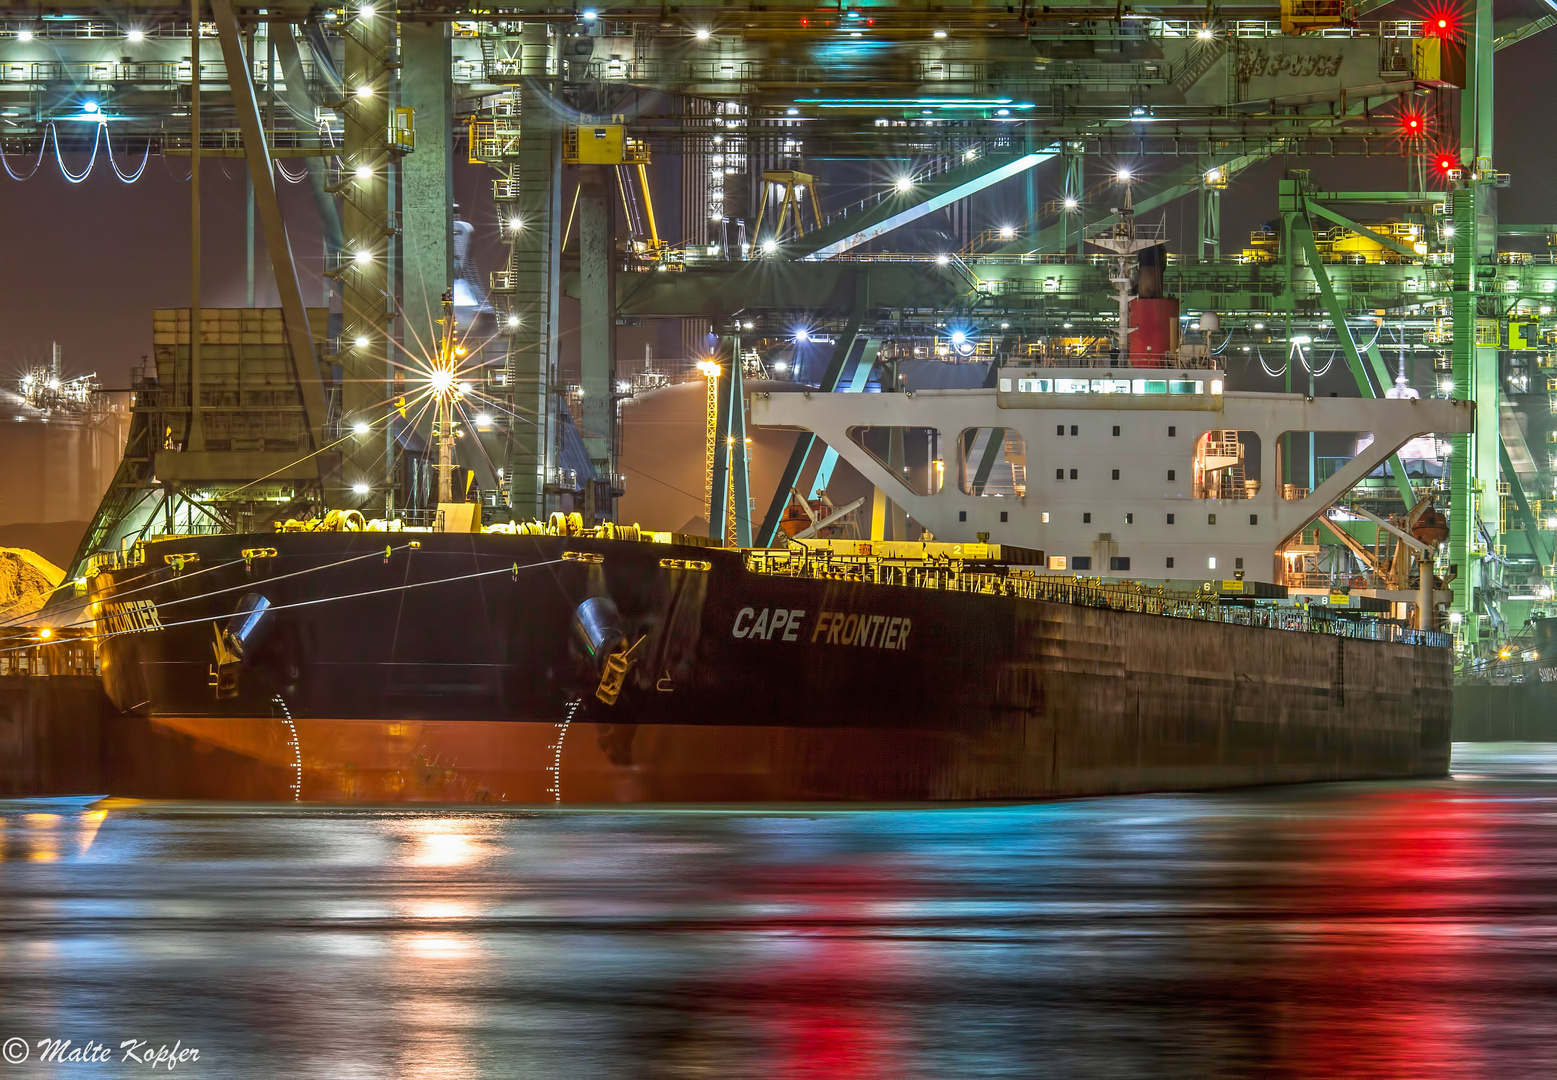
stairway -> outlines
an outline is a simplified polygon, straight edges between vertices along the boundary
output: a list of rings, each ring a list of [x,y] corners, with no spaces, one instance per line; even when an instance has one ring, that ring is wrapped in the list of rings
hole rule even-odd
[[[1019,498],[1026,498],[1026,441],[1008,429],[1005,438],[1004,452],[1005,458],[1011,469],[1014,494]]]
[[[1225,55],[1227,50],[1225,39],[1215,38],[1205,42],[1196,42],[1188,51],[1187,55],[1171,74],[1170,80],[1173,86],[1181,92],[1186,92],[1208,73],[1215,63]]]

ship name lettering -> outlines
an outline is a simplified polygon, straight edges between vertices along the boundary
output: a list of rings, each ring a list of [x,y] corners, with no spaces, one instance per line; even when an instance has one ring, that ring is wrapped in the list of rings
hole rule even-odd
[[[811,641],[834,645],[852,645],[905,651],[912,624],[908,617],[822,611],[817,618]]]
[[[106,616],[105,620],[108,634],[121,634],[139,632],[148,632],[163,629],[155,603],[146,599],[123,603],[108,603],[104,605]]]
[[[765,608],[759,613],[747,606],[738,612],[732,628],[732,635],[736,638],[748,638],[766,640],[773,640],[778,636],[782,641],[797,642],[800,624],[806,613],[804,609]]]

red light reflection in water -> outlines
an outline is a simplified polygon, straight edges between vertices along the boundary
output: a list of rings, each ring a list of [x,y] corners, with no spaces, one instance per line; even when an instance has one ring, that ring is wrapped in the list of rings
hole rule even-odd
[[[1491,825],[1482,805],[1437,791],[1379,794],[1350,804],[1347,813],[1312,823],[1320,832],[1309,838],[1315,877],[1299,885],[1294,923],[1282,929],[1291,944],[1275,968],[1297,979],[1282,1001],[1277,1061],[1298,1075],[1484,1075],[1475,1023],[1467,1017],[1462,994],[1477,980],[1477,929],[1467,917]]]
[[[895,887],[892,872],[878,859],[848,865],[764,867],[759,880],[747,879],[738,893],[745,902],[779,910],[770,921],[742,925],[741,929],[759,935],[752,951],[771,961],[744,973],[738,984],[707,986],[705,1001],[722,1001],[756,1023],[765,1052],[764,1075],[779,1077],[871,1078],[906,1075],[909,1053],[900,1013],[886,1004],[902,998],[902,986],[913,978],[902,948],[880,936],[881,926],[896,920],[900,889]]]

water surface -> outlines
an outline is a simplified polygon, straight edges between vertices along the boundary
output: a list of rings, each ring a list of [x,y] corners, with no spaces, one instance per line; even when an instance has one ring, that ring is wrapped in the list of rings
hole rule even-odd
[[[422,810],[24,802],[0,804],[0,1039],[26,1039],[29,1061],[0,1067],[0,1076],[143,1076],[154,1070],[120,1057],[124,1040],[200,1051],[174,1075],[229,1077],[738,1076],[1551,1075],[1557,1068],[1557,743],[1459,745],[1453,778],[1430,782],[1314,785],[1199,795],[1138,796],[1019,806],[850,810]],[[112,1046],[109,1063],[40,1066],[43,1038]]]

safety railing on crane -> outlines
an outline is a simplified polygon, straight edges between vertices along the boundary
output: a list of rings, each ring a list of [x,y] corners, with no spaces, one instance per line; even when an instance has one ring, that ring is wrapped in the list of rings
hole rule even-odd
[[[147,86],[187,86],[190,80],[189,60],[147,61],[115,60],[43,60],[7,61],[0,64],[0,82],[24,82],[43,83],[56,82],[135,84]],[[226,64],[219,60],[203,58],[200,65],[201,83],[227,84]],[[322,74],[312,58],[305,55],[300,61],[305,81],[313,91],[322,87]],[[258,92],[269,88],[264,62],[256,60],[251,63],[251,77]],[[36,41],[62,36],[50,29],[47,33],[34,30]]]
[[[1305,35],[1307,37],[1328,37],[1335,38],[1360,37],[1416,38],[1421,36],[1422,21],[1393,19],[1370,23],[1360,22],[1356,25],[1332,27]],[[1257,19],[1235,19],[1218,22],[1215,32],[1220,36],[1249,39],[1284,36],[1279,20]],[[1198,19],[1151,19],[1146,24],[1148,35],[1161,38],[1199,38],[1206,28],[1206,20]]]
[[[467,131],[468,143],[468,160],[470,164],[497,164],[515,157],[519,151],[520,133],[517,121],[510,127],[497,120],[472,117],[468,123]]]
[[[983,140],[939,156],[907,175],[906,179],[914,186],[922,185],[950,171],[970,164],[994,152],[1016,150],[1016,144],[1008,137]],[[822,217],[823,225],[828,225],[873,208],[887,199],[901,194],[896,185],[876,189],[861,199],[841,205]]]
[[[1107,269],[1116,257],[1095,252],[1079,256],[1072,253],[1000,253],[985,252],[958,256],[985,289],[1003,296],[1070,292],[1087,280],[1074,275],[1049,277],[985,276],[982,268],[1047,266]],[[1452,285],[1446,274],[1429,269],[1402,279],[1397,273],[1380,273],[1380,264],[1350,265],[1331,263],[1343,269],[1331,275],[1331,285],[1342,295],[1404,292],[1431,297],[1448,291]],[[1182,267],[1193,267],[1196,286],[1266,295],[1278,293],[1283,286],[1274,270],[1268,278],[1250,278],[1249,271],[1266,264],[1234,256],[1201,259],[1183,258],[1170,252],[1166,263],[1174,275]],[[947,265],[954,256],[948,252],[870,252],[850,251],[831,257],[831,262],[884,263]],[[737,261],[733,252],[701,246],[667,249],[658,261],[676,268],[723,267]],[[1301,294],[1318,295],[1318,283],[1301,275],[1295,283]],[[1509,295],[1542,293],[1539,283],[1520,283],[1520,288],[1498,290]],[[1221,279],[1205,276],[1217,267],[1229,270],[1229,275]],[[1552,342],[1542,339],[1542,345],[1557,343],[1557,333]],[[752,252],[752,258],[763,258],[763,252]],[[1170,275],[1170,281],[1176,284],[1181,280]],[[1443,343],[1434,338],[1428,343]]]
[[[41,25],[34,18],[0,20],[0,37],[12,37],[22,31],[32,34],[34,41],[96,39],[112,38],[116,43],[125,39],[125,26],[122,19],[93,20],[72,18],[47,21]],[[142,39],[170,39],[179,43],[187,43],[190,36],[190,23],[186,20],[158,18],[141,25]],[[200,37],[213,39],[218,36],[215,23],[202,21],[200,25]]]
[[[343,137],[343,130],[272,129],[265,132],[266,143],[274,156],[286,156],[288,152],[301,155],[326,155],[338,153]],[[241,130],[234,128],[203,128],[200,134],[201,155],[242,156],[244,152]],[[165,130],[158,133],[152,138],[165,154],[188,154],[191,144],[190,132],[178,130]]]
[[[987,86],[993,83],[1005,86],[1060,82],[1072,85],[1107,86],[1113,85],[1133,87],[1166,84],[1169,80],[1169,65],[1163,61],[1147,60],[1115,62],[1095,60],[1047,60],[1035,69],[1031,63],[1016,64],[979,60],[937,60],[919,60],[915,73],[916,81],[923,83],[951,82]]]

